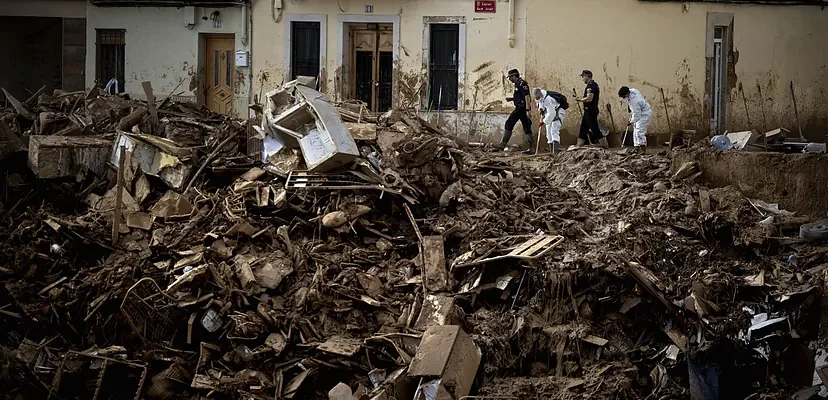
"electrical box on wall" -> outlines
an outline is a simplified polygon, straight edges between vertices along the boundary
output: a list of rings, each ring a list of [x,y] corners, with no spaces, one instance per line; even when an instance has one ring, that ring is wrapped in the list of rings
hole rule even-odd
[[[249,52],[244,50],[237,50],[235,54],[235,66],[238,67],[248,67],[249,65]]]
[[[196,21],[196,14],[195,7],[191,6],[185,6],[184,9],[184,26],[188,28],[188,29],[192,29],[195,25]]]

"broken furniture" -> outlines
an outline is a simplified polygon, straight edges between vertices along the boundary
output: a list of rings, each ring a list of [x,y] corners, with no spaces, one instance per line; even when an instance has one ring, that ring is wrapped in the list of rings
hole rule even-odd
[[[462,262],[452,266],[452,268],[460,268],[498,261],[512,258],[526,261],[536,259],[547,254],[565,239],[561,236],[551,235],[538,235],[530,237],[525,241],[518,245],[509,249],[509,253],[504,255],[489,257],[490,252],[481,257],[475,259]]]
[[[112,155],[110,161],[113,166],[119,165],[120,153],[118,149],[123,146],[126,150],[128,164],[133,171],[140,170],[147,174],[161,178],[172,190],[181,191],[185,187],[192,170],[192,165],[188,162],[193,155],[190,149],[182,147],[170,140],[150,135],[137,135],[124,132],[120,132],[112,147]]]
[[[65,399],[116,400],[139,400],[143,398],[142,392],[147,372],[146,366],[135,363],[97,355],[92,355],[69,350],[65,355],[52,384],[49,399]]]
[[[436,393],[435,397],[428,396],[416,397],[414,399],[458,400],[468,395],[474,381],[481,358],[481,353],[477,346],[461,327],[456,325],[447,326],[431,326],[425,332],[416,354],[411,363],[408,373],[409,377],[420,378],[422,383],[417,392],[428,391]]]
[[[121,310],[130,325],[143,340],[148,343],[165,343],[171,341],[176,330],[176,325],[184,316],[176,301],[161,290],[152,278],[143,278],[134,284],[126,293],[121,305]]]
[[[29,145],[28,156],[30,169],[41,179],[72,177],[82,170],[88,170],[100,177],[105,177],[107,170],[107,160],[110,154],[112,141],[100,137],[84,136],[65,137],[61,136],[40,136],[36,135],[29,138]]]
[[[301,150],[307,169],[314,172],[326,172],[348,164],[360,156],[359,150],[348,128],[342,121],[338,111],[325,99],[325,95],[311,88],[292,81],[285,85],[279,90],[267,94],[267,104],[261,129],[277,143],[262,156],[265,160],[285,148],[295,147],[296,142]],[[264,136],[265,147],[268,147],[268,136]]]

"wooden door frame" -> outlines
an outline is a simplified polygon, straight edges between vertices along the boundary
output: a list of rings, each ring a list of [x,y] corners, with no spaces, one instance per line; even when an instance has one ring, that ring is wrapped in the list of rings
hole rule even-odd
[[[335,95],[338,102],[349,98],[351,75],[350,67],[351,61],[349,34],[350,30],[350,24],[365,24],[369,23],[386,24],[392,24],[393,48],[393,66],[392,76],[396,75],[397,65],[399,58],[400,36],[400,25],[401,17],[398,15],[347,15],[343,14],[337,16],[337,56],[336,60],[335,71],[343,71],[336,76],[341,77],[341,82],[336,82]],[[392,78],[392,108],[396,107],[399,100],[399,96],[397,96],[399,83],[397,79]]]
[[[199,47],[198,72],[197,76],[198,82],[196,92],[196,102],[199,107],[206,107],[206,86],[207,81],[206,72],[206,43],[209,38],[232,38],[235,44],[235,33],[199,33]],[[236,103],[235,92],[233,102]],[[235,80],[235,76],[231,79]]]
[[[379,109],[379,85],[378,85],[380,73],[380,54],[384,52],[381,49],[381,35],[390,24],[384,23],[379,23],[377,29],[362,29],[362,27],[353,26],[349,26],[349,38],[353,39],[350,34],[357,31],[370,32],[374,32],[375,38],[372,62],[372,80],[373,84],[371,92],[371,108]],[[349,68],[349,78],[347,91],[349,98],[356,98],[356,72],[355,68]],[[350,48],[351,59],[349,67],[354,66],[356,62],[356,53],[358,52],[351,41]],[[393,26],[391,26],[392,33],[393,35]],[[392,104],[393,102],[393,91],[392,93]],[[375,112],[378,110],[371,110],[370,111]],[[355,25],[362,25],[360,24],[352,24]]]

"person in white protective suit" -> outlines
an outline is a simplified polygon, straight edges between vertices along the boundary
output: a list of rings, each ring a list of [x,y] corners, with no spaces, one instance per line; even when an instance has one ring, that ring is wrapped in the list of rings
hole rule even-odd
[[[560,104],[565,101],[565,97],[560,93],[544,90],[536,87],[533,91],[533,95],[537,103],[541,119],[539,123],[539,130],[545,127],[548,147],[549,152],[553,154],[559,152],[560,142],[560,133],[563,122],[565,118],[567,104]]]
[[[631,114],[627,126],[633,126],[633,140],[636,151],[644,151],[646,147],[647,143],[646,135],[648,126],[651,120],[653,113],[651,106],[637,89],[631,89],[626,86],[622,86],[619,91],[618,95],[628,103]]]

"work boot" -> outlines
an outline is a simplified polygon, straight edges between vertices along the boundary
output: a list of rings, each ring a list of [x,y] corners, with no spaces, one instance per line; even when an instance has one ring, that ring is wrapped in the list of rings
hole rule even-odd
[[[553,143],[548,143],[547,145],[548,151],[550,154],[554,154],[555,153],[555,149]]]
[[[558,141],[553,141],[551,145],[552,151],[553,153],[557,153],[559,152],[560,142]]]
[[[534,142],[531,134],[527,134],[526,137],[528,145],[528,149],[522,152],[522,154],[527,155],[528,155],[534,154],[533,146]]]
[[[504,130],[503,136],[497,150],[499,151],[503,151],[507,148],[509,140],[510,140],[512,135],[512,131],[506,130]]]
[[[606,137],[602,137],[598,142],[601,148],[608,149],[609,147],[608,142]]]
[[[576,144],[578,146],[584,146],[586,144],[586,140],[581,138],[578,138]]]

